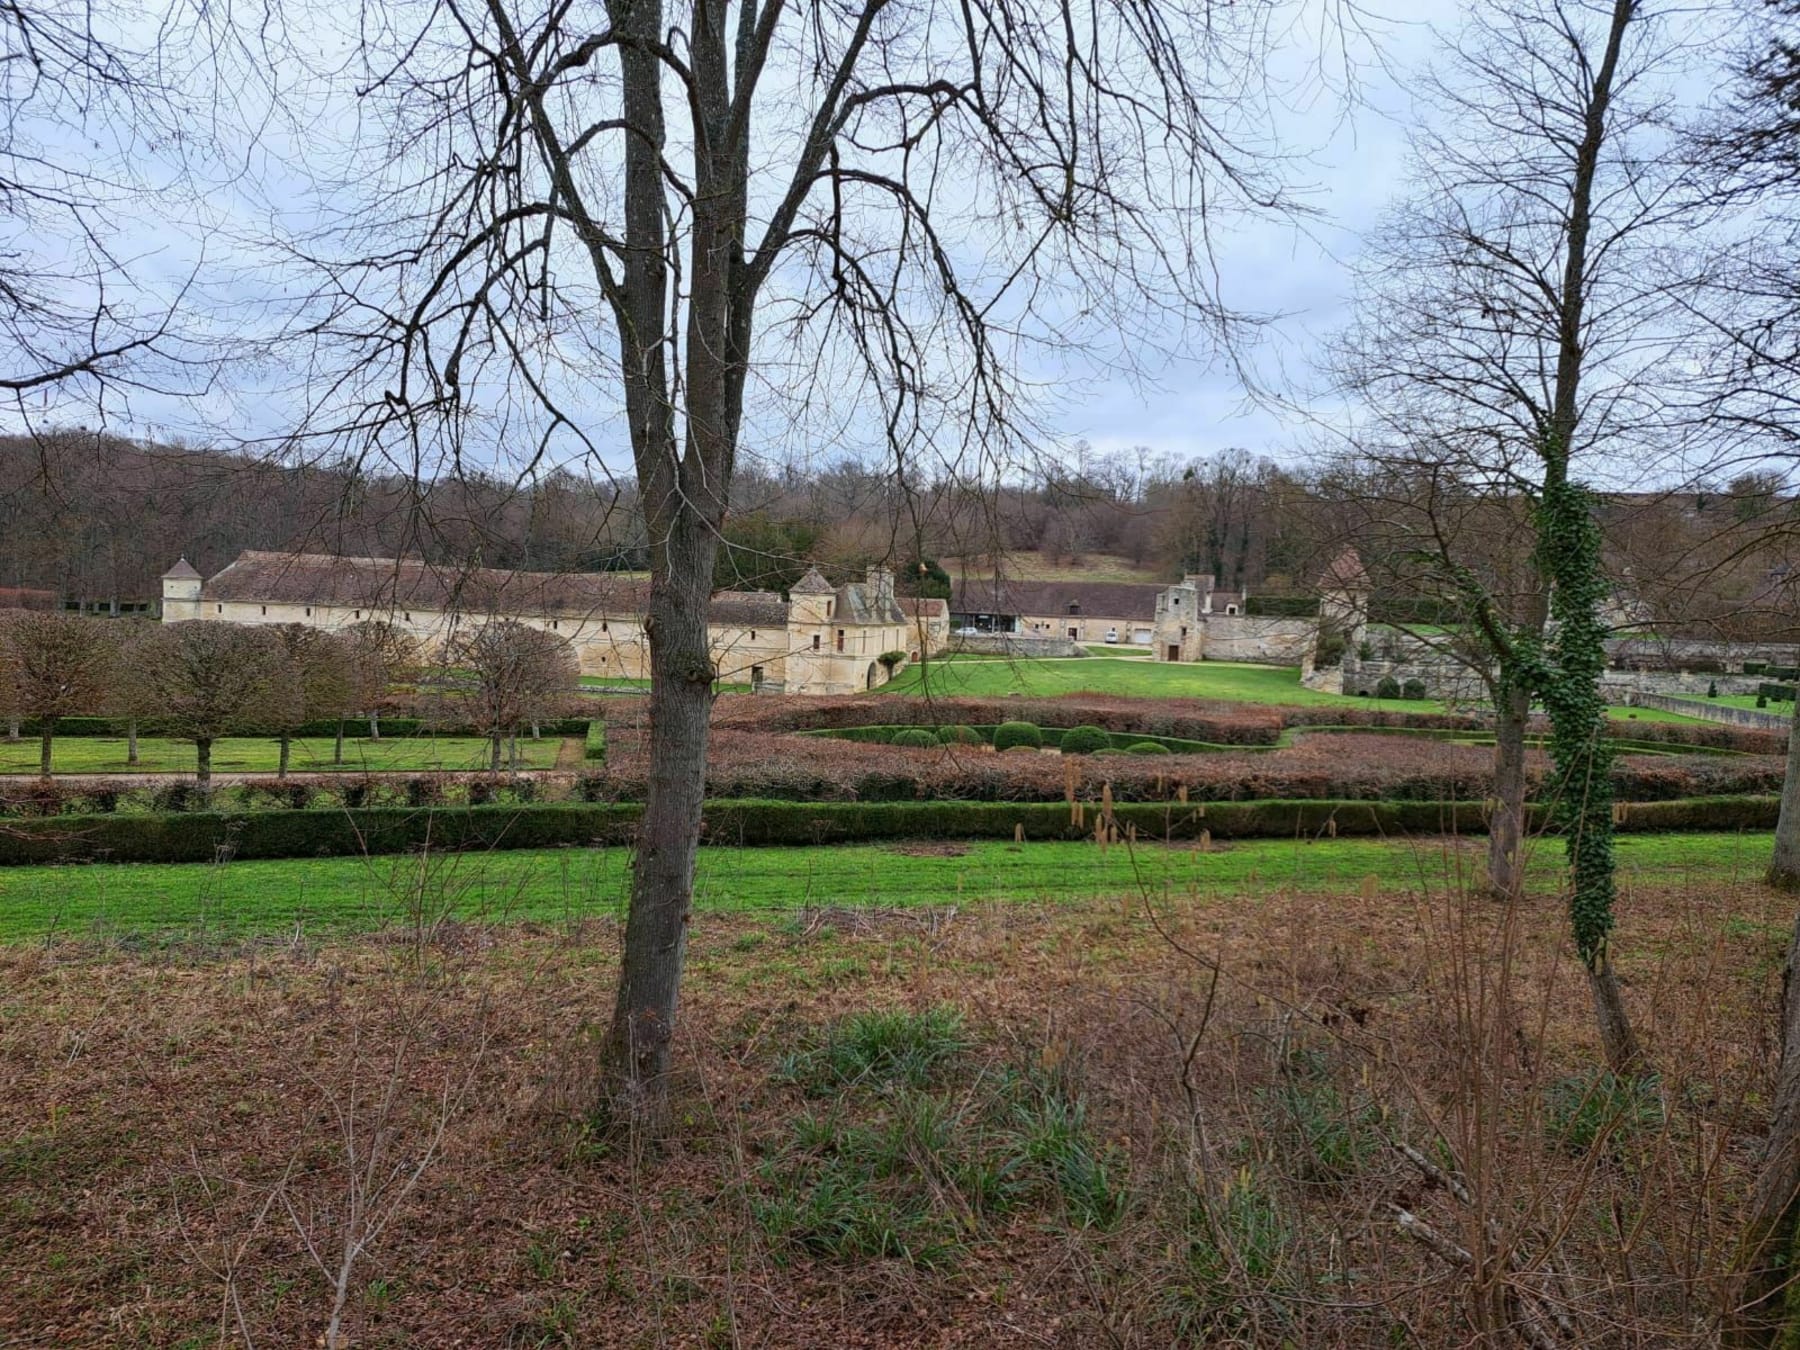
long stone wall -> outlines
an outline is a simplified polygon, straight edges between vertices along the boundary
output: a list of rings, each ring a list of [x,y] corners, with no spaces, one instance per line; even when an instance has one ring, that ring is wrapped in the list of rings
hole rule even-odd
[[[1792,717],[1784,713],[1768,713],[1754,709],[1745,709],[1706,700],[1689,699],[1635,690],[1629,694],[1627,701],[1629,705],[1677,713],[1706,720],[1765,730],[1786,731],[1792,726]]]
[[[1050,657],[1072,657],[1082,655],[1082,648],[1072,639],[1057,636],[1001,633],[972,633],[952,637],[949,650],[954,653],[997,655],[1019,658]]]

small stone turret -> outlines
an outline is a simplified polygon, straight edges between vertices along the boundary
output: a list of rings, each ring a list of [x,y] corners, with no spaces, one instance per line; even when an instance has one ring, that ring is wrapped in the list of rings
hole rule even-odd
[[[183,556],[161,577],[162,593],[162,618],[164,622],[172,622],[199,619],[203,580],[201,574]]]

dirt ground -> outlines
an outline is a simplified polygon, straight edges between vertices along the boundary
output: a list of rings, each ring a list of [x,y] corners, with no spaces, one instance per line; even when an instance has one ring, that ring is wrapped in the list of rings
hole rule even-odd
[[[1472,1345],[1535,1317],[1566,1318],[1576,1344],[1707,1344],[1768,1083],[1790,901],[1750,885],[1727,892],[1647,891],[1624,899],[1617,960],[1657,1073],[1650,1096],[1591,1111],[1593,1038],[1585,990],[1551,898],[1511,912],[1476,899],[1357,893],[1200,902],[1153,913],[1138,902],[878,913],[820,910],[791,921],[707,916],[695,927],[670,1117],[655,1133],[624,1134],[593,1113],[590,1066],[610,1005],[617,933],[610,926],[456,927],[328,945],[104,947],[56,944],[0,952],[0,1345],[321,1346],[336,1305],[339,1344],[362,1346],[707,1346]],[[1067,1132],[1102,1175],[1098,1208],[1092,1176],[1055,1172],[1039,1129],[1018,1165],[1049,1181],[1002,1207],[975,1203],[971,1182],[936,1181],[935,1146],[913,1151],[851,1204],[905,1192],[937,1245],[861,1256],[795,1242],[774,1215],[862,1126],[894,1121],[904,1100],[952,1112],[958,1148],[982,1097],[1054,1079]],[[793,1066],[841,1018],[866,1008],[959,1011],[969,1038],[929,1097],[888,1085],[809,1095]],[[1506,1248],[1516,1259],[1461,1269],[1397,1222],[1402,1211],[1468,1250]]]

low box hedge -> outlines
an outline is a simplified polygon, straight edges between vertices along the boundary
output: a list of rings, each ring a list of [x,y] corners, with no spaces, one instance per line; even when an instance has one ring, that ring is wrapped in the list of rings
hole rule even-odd
[[[184,862],[391,854],[420,848],[517,849],[628,843],[642,806],[601,802],[439,808],[373,807],[335,811],[199,812],[14,820],[0,834],[0,866],[68,862]],[[1077,826],[1066,803],[924,802],[812,802],[721,800],[706,805],[701,834],[707,843],[746,846],[806,845],[884,840],[1012,838],[1019,829],[1030,840],[1073,839],[1092,834],[1094,810]],[[1149,839],[1194,839],[1203,829],[1217,838],[1478,834],[1486,828],[1482,802],[1261,801],[1198,804],[1140,803],[1118,805],[1115,819]],[[1778,808],[1777,797],[1694,798],[1623,805],[1619,829],[1628,832],[1714,831],[1773,828]],[[1533,828],[1542,828],[1542,812],[1534,810]]]
[[[604,763],[606,756],[606,727],[603,721],[596,719],[587,724],[584,736],[583,757],[585,761]]]

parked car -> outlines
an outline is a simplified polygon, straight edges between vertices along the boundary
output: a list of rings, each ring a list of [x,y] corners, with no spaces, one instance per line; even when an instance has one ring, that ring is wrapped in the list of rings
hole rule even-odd
[[[1119,640],[1118,631],[1116,628],[1109,628],[1105,635],[1104,641],[1108,644],[1117,644]]]

